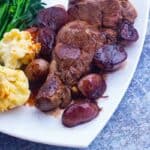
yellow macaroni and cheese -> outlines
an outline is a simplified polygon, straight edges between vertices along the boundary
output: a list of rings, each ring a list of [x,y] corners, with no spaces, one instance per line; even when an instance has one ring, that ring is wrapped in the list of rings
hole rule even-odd
[[[35,43],[30,33],[26,31],[20,31],[17,29],[12,29],[10,32],[6,33],[5,33],[3,38],[0,42],[0,63],[5,66],[9,68],[16,69],[20,68],[22,65],[26,65],[34,59],[37,53],[39,53],[41,47],[40,43]]]
[[[23,71],[19,70],[16,70],[10,69],[6,67],[0,66],[0,111],[2,112],[16,107],[19,106],[23,105],[28,100],[30,93],[29,87],[28,80]]]

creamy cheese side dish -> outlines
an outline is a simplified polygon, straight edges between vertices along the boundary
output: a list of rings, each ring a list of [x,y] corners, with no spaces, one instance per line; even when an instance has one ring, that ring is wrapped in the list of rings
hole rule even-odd
[[[10,32],[6,33],[5,34],[3,38],[0,42],[0,60],[1,64],[2,64],[7,67],[14,69],[19,68],[23,65],[25,65],[32,61],[33,60],[38,52],[39,52],[41,47],[40,43],[35,43],[30,33],[26,31],[20,31],[17,29],[12,29]]]
[[[19,70],[16,70],[10,69],[6,67],[0,66],[0,111],[2,112],[16,107],[19,106],[23,105],[28,100],[30,93],[29,87],[28,80],[23,71]]]

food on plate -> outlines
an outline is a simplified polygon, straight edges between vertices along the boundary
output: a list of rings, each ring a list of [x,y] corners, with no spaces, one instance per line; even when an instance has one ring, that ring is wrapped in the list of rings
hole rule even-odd
[[[65,103],[65,105],[68,105],[71,101],[71,95],[70,91],[62,82],[56,74],[50,73],[47,78],[45,82],[41,88],[40,88],[38,93],[36,97],[36,107],[42,111],[46,112],[49,111],[53,110],[57,108]]]
[[[4,28],[0,29],[0,39],[3,31],[9,31],[0,42],[0,64],[1,62],[0,70],[6,70],[6,76],[0,72],[0,84],[1,88],[0,99],[0,110],[3,111],[22,105],[26,102],[31,89],[30,99],[31,99],[37,109],[44,112],[54,111],[58,109],[64,109],[62,120],[63,125],[67,127],[73,127],[90,121],[97,117],[101,110],[98,104],[98,99],[103,97],[107,88],[106,81],[107,80],[106,76],[111,73],[120,69],[125,63],[127,59],[127,54],[125,47],[139,39],[138,32],[134,26],[134,23],[137,16],[137,12],[129,0],[70,0],[68,10],[59,5],[48,8],[41,9],[43,5],[40,0],[37,2],[36,6],[38,6],[37,10],[33,15],[37,14],[36,17],[29,17],[28,11],[32,9],[30,8],[31,0],[26,2],[22,0],[17,2],[17,7],[22,6],[27,6],[27,14],[25,13],[26,18],[22,18],[19,23],[18,15],[23,15],[20,12],[16,12],[13,19],[17,19],[17,24],[4,24]],[[25,30],[14,29],[10,31],[14,26]],[[13,77],[16,72],[16,75],[19,72],[23,74]],[[5,67],[7,67],[21,70],[12,70]],[[7,91],[10,95],[9,100],[7,97]],[[16,81],[20,83],[15,86]],[[20,9],[24,11],[24,8],[17,8]],[[21,80],[24,76],[24,82]],[[0,13],[0,21],[1,17],[2,13]],[[7,7],[9,6],[5,3],[4,3]],[[6,8],[0,5],[0,7]],[[25,88],[21,90],[20,88]]]
[[[129,20],[132,24],[137,16],[137,13],[135,9],[132,5],[128,0],[87,0],[70,0],[68,14],[69,14],[69,18],[71,21],[74,20],[82,20],[88,22],[89,24],[107,27],[116,28],[117,28],[117,24],[123,19]]]
[[[65,126],[69,127],[73,127],[83,123],[88,122],[94,119],[99,113],[101,109],[100,109],[96,103],[93,103],[87,100],[88,101],[85,101],[81,100],[81,102],[77,102],[67,107],[62,116],[62,122]]]
[[[35,59],[30,63],[29,63],[25,69],[25,73],[28,78],[29,81],[34,84],[34,83],[44,81],[46,78],[49,72],[49,64],[46,60],[42,59]]]
[[[139,38],[139,37],[138,33],[133,24],[133,23],[130,22],[126,20],[124,21],[120,24],[119,33],[119,43],[123,45],[128,45],[133,42],[136,42]]]
[[[122,46],[116,45],[104,45],[104,46],[96,51],[94,58],[94,62],[96,66],[103,70],[108,71],[113,71],[119,69],[124,61],[127,59],[127,54],[125,50]]]
[[[99,5],[96,0],[70,0],[69,3],[69,7],[68,12],[69,16],[69,20],[73,21],[74,20],[80,20],[88,22],[90,24],[97,25],[101,26],[102,24],[102,13],[99,7]]]
[[[85,76],[82,78],[80,80],[78,84],[78,87],[82,94],[86,97],[90,99],[95,100],[101,97],[101,95],[102,97],[106,89],[106,84],[102,76],[98,74],[90,74],[86,76]]]
[[[134,23],[135,19],[137,16],[137,12],[133,5],[132,4],[129,0],[119,0],[121,7],[121,12],[124,19],[124,20],[128,20],[129,22]]]
[[[84,52],[83,50],[83,53],[80,49],[73,46],[68,45],[59,43],[60,44],[57,44],[54,51],[56,63],[57,65],[58,72],[60,72],[60,77],[64,83],[70,86],[72,86],[76,84],[82,75],[86,74],[89,70],[90,69],[89,66],[92,60],[92,59],[89,53]]]
[[[71,91],[71,95],[73,100],[78,100],[80,96],[81,100],[83,98],[85,98],[83,94],[82,94],[78,88],[77,84],[76,86],[72,86]]]
[[[11,109],[22,105],[26,103],[28,100],[30,93],[29,87],[28,80],[23,71],[19,70],[16,70],[10,69],[6,67],[0,66],[0,112],[6,111]]]
[[[40,57],[47,59],[49,61],[51,58],[51,54],[54,47],[55,41],[55,36],[56,36],[55,32],[48,27],[42,27],[44,28],[40,28],[38,34],[38,42],[42,43],[41,44],[41,49],[40,54],[39,52]]]
[[[47,60],[48,61],[52,60],[51,59],[52,51],[55,45],[55,39],[56,35],[55,31],[53,31],[50,27],[46,26],[47,27],[40,27],[42,28],[34,27],[29,28],[25,31],[31,32],[30,33],[35,42],[39,42],[41,45],[41,49],[38,55],[39,55],[40,58],[43,58]]]
[[[36,20],[37,18],[37,24],[36,24],[38,27],[38,31],[35,31],[33,32],[38,34],[38,40],[41,44],[42,46],[39,56],[49,61],[51,60],[51,54],[53,49],[55,45],[55,40],[56,34],[62,26],[66,24],[68,21],[68,14],[66,10],[62,7],[58,6],[54,6],[46,9],[41,9],[43,10],[39,11]],[[31,32],[33,31],[32,29]]]
[[[89,54],[93,54],[95,49],[99,48],[103,43],[102,42],[100,38],[100,33],[97,27],[92,26],[87,23],[87,22],[76,20],[77,21],[70,22],[63,27],[62,27],[57,36],[57,43],[62,43],[77,47],[83,49],[83,51],[89,52]]]
[[[32,0],[4,0],[0,1],[0,39],[2,38],[4,33],[9,31],[14,28],[19,28],[20,30],[25,29],[28,27],[33,25],[35,21],[35,17],[36,17],[38,11],[42,9],[43,9],[44,3],[41,2],[41,0],[36,0],[36,2]]]
[[[103,15],[102,16],[102,25],[109,28],[115,28],[115,29],[117,28],[117,24],[119,23],[122,18],[121,9],[121,7],[118,0],[111,0],[111,3],[110,0],[98,0],[100,1],[100,5],[101,11]]]
[[[35,42],[38,42],[38,40],[39,28],[37,27],[29,27],[31,28],[27,28],[25,31],[29,32],[31,34],[32,38]],[[42,49],[42,46],[41,47]]]
[[[64,8],[56,6],[57,7],[52,7],[45,9],[44,9],[40,11],[39,12],[37,16],[37,22],[38,26],[43,27],[47,27],[47,26],[51,29],[55,31],[57,31],[64,25],[68,22],[68,14]]]
[[[23,65],[25,65],[31,62],[39,52],[41,47],[41,44],[39,43],[35,43],[32,38],[32,37],[29,32],[25,31],[19,31],[18,29],[14,29],[7,33],[5,33],[3,38],[0,42],[0,62],[6,66],[7,67],[14,69],[19,68]]]
[[[117,31],[110,28],[101,28],[100,31],[101,36],[101,40],[102,40],[104,44],[112,44],[117,43],[117,38],[118,34]]]

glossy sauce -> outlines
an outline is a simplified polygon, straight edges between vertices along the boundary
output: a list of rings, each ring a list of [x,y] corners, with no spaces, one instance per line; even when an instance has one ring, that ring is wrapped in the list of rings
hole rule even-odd
[[[56,118],[60,118],[62,113],[63,113],[63,109],[58,108],[50,112],[46,113],[47,114],[52,116]]]
[[[35,107],[35,100],[37,93],[37,91],[32,91],[28,100],[26,104],[25,105],[33,107],[34,105]]]

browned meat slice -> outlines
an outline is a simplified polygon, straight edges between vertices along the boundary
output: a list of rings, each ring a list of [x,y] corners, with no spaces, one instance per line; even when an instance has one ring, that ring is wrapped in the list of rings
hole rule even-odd
[[[84,0],[76,1],[76,2],[71,0],[70,3],[68,12],[70,20],[81,20],[86,21],[91,24],[96,25],[102,26],[100,25],[102,25],[106,27],[111,27],[116,28],[117,25],[121,18],[122,18],[121,13],[121,8],[120,4],[118,0]]]
[[[43,27],[47,27],[47,26],[52,29],[52,30],[57,31],[65,24],[68,22],[68,15],[65,9],[61,7],[49,7],[51,8],[44,9],[39,12],[37,18],[37,22],[38,26]]]
[[[100,30],[100,34],[101,36],[100,37],[102,40],[104,44],[112,44],[117,43],[117,35],[118,37],[117,31],[110,28],[103,28]]]
[[[90,66],[94,56],[96,50],[102,47],[104,40],[100,38],[100,31],[95,27],[94,27],[83,21],[73,21],[64,26],[59,32],[57,38],[57,44],[54,51],[55,51],[55,58],[57,63],[58,69],[61,73],[61,79],[67,84],[72,86],[73,85],[77,84],[78,80],[84,75],[87,74],[90,69]]]
[[[100,33],[98,29],[95,27],[91,26],[87,23],[86,22],[77,20],[78,21],[74,21],[67,24],[60,30],[57,36],[57,43],[62,43],[70,45],[77,47],[81,49],[84,49],[84,51],[92,53],[98,48],[102,46],[103,45],[103,41],[101,41],[100,37]]]
[[[129,20],[130,22],[134,22],[135,18],[137,17],[137,13],[135,9],[129,1],[130,0],[70,0],[69,5],[69,11],[68,9],[69,19],[72,20],[81,20],[86,21],[90,24],[95,25],[99,25],[99,26],[103,25],[104,27],[117,28],[118,23],[123,19]]]
[[[135,20],[137,16],[137,14],[136,10],[129,0],[119,0],[120,2],[122,11],[122,15],[124,19],[129,21],[133,23],[134,23]]]
[[[69,16],[69,19],[73,21],[74,20],[80,20],[88,22],[89,24],[96,25],[100,25],[101,27],[102,23],[102,15],[101,8],[99,6],[99,2],[96,0],[80,0],[74,1],[76,0],[71,0],[69,4],[69,8],[68,12]]]
[[[91,55],[89,53],[82,51],[78,48],[68,45],[60,43],[58,43],[54,51],[55,59],[57,63],[58,72],[60,72],[60,76],[63,82],[71,86],[76,84],[80,78],[82,76],[88,72],[90,68],[90,64],[92,61],[93,55],[91,58]]]
[[[121,8],[120,4],[118,0],[99,0],[100,2],[99,6],[100,6],[102,11],[103,17],[102,15],[103,20],[102,18],[103,25],[104,27],[117,28],[118,23],[119,23],[122,18],[121,12]]]
[[[42,111],[46,112],[55,109],[60,106],[65,107],[70,103],[71,97],[71,93],[69,89],[65,86],[62,83],[58,76],[52,73],[50,74],[49,74],[46,81],[40,89],[36,97],[36,104],[37,108],[41,110]]]

